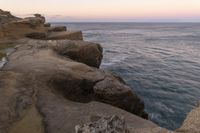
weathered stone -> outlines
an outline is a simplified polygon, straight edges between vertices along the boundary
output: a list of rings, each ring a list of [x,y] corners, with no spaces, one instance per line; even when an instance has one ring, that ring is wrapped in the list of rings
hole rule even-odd
[[[101,118],[100,116],[99,120],[98,120],[94,122],[82,125],[77,125],[75,128],[75,133],[129,133],[129,132],[126,126],[124,119],[119,117],[115,115],[114,115],[110,117],[103,117]],[[97,117],[98,119],[98,116]]]
[[[83,40],[82,32],[80,31],[74,31],[76,32],[70,31],[66,31],[62,32],[52,32],[47,35],[46,39],[49,40],[59,40],[63,39],[76,40]]]
[[[34,32],[26,34],[25,35],[26,37],[34,39],[45,39],[46,37],[46,33],[44,32]]]
[[[50,32],[57,32],[66,31],[68,29],[64,26],[55,26],[51,27],[47,30]]]
[[[19,25],[20,24],[25,24],[31,26],[32,28],[39,27],[43,26],[45,21],[43,17],[29,17],[16,21],[12,22]]]
[[[119,107],[125,110],[130,112],[147,119],[148,117],[148,115],[143,111],[140,110],[144,110],[144,103],[135,95],[134,94],[129,87],[120,82],[115,78],[105,78],[105,79],[97,83],[96,84],[94,87],[95,98],[102,102],[108,103],[115,106]],[[134,102],[129,102],[131,101],[136,101]]]
[[[132,90],[126,85],[111,74],[107,72],[93,68],[83,64],[74,62],[64,58],[59,58],[62,54],[54,49],[59,47],[63,48],[63,46],[74,47],[73,44],[78,46],[77,43],[81,43],[83,45],[82,48],[86,47],[91,44],[86,43],[78,41],[62,41],[52,41],[48,43],[46,41],[28,40],[24,42],[20,42],[20,44],[23,44],[22,50],[19,49],[9,57],[10,62],[7,63],[5,69],[14,69],[19,70],[16,72],[24,73],[28,72],[40,77],[40,82],[42,78],[44,83],[48,82],[52,89],[56,90],[62,94],[67,98],[74,101],[81,102],[89,102],[95,100],[113,105],[119,107],[132,113],[134,113],[140,116],[144,116],[144,104],[142,100],[136,96]],[[92,52],[98,51],[94,46]],[[88,55],[83,52],[83,55],[87,56]],[[27,53],[33,53],[31,54],[25,54]],[[24,62],[20,62],[21,59]],[[26,65],[26,68],[22,67]]]
[[[80,31],[73,31],[69,32],[65,26],[58,26],[50,27],[50,23],[46,23],[45,25],[45,17],[39,14],[34,14],[34,17],[30,17],[24,18],[23,19],[15,17],[8,12],[0,10],[0,38],[13,38],[17,39],[25,37],[27,37],[35,39],[54,40],[66,39],[71,40],[83,40],[82,32]]]
[[[40,21],[43,25],[45,22],[45,17],[40,14],[34,14],[35,17],[40,19]]]
[[[200,133],[200,104],[198,107],[194,109],[188,114],[181,127],[175,131],[182,133]]]
[[[102,47],[98,44],[86,42],[80,41],[59,41],[59,45],[54,47],[54,50],[58,52],[60,55],[68,57],[76,61],[84,63],[90,66],[96,67],[98,68],[100,66],[103,55],[102,53],[103,53]]]
[[[11,14],[9,11],[4,11],[0,9],[0,24],[2,24],[7,23],[11,21],[17,20],[20,19],[12,15]]]
[[[99,118],[97,117],[108,117],[114,115],[116,115],[120,117],[123,117],[126,122],[128,128],[131,127],[136,129],[145,128],[151,129],[152,128],[158,127],[158,126],[149,121],[143,119],[125,111],[120,109],[103,103],[97,102],[91,101],[93,102],[86,103],[74,102],[64,98],[64,97],[60,96],[55,93],[46,91],[42,87],[43,91],[41,90],[38,94],[38,106],[40,109],[40,111],[44,117],[45,124],[47,133],[48,132],[55,133],[74,133],[75,131],[75,126],[77,125],[81,125],[93,122]]]
[[[5,74],[0,76],[1,79],[8,79],[6,80],[0,80],[0,84],[2,87],[2,91],[8,91],[8,85],[15,90],[10,89],[11,93],[17,92],[17,94],[9,95],[6,93],[1,92],[0,96],[4,99],[6,96],[9,101],[11,95],[13,98],[13,102],[17,99],[13,96],[20,96],[19,106],[12,117],[10,115],[0,115],[0,121],[5,122],[2,125],[1,132],[5,131],[8,129],[12,131],[23,124],[22,123],[30,121],[33,119],[29,114],[26,115],[22,112],[26,112],[33,107],[40,113],[43,118],[43,125],[35,123],[34,130],[27,128],[29,125],[23,125],[25,126],[18,131],[24,131],[28,132],[35,131],[35,127],[45,128],[46,132],[58,133],[74,132],[74,126],[90,122],[90,120],[94,120],[94,116],[105,116],[105,117],[113,115],[123,116],[127,122],[127,126],[138,128],[153,128],[158,126],[146,120],[144,120],[132,114],[118,108],[117,103],[122,104],[120,103],[129,104],[131,108],[135,108],[132,104],[143,106],[142,102],[126,85],[111,74],[95,68],[90,67],[84,64],[73,61],[60,53],[56,47],[67,45],[70,47],[79,43],[84,46],[91,45],[87,42],[75,41],[67,41],[63,40],[57,41],[47,41],[25,39],[16,41],[14,42],[21,45],[16,48],[16,51],[8,57],[9,61],[3,68]],[[103,97],[97,97],[101,91],[98,90],[100,86],[105,87],[100,84],[105,81],[105,86],[111,87],[113,91],[111,95],[109,91],[105,93],[110,95],[111,98]],[[15,107],[15,104],[8,106],[9,102],[8,103],[4,100],[0,100],[1,107],[0,112],[4,112],[4,106],[9,111],[11,107]],[[123,102],[127,96],[132,96],[136,101]],[[17,76],[9,77],[8,70],[15,74],[20,74]],[[34,121],[40,122],[40,117],[34,113],[37,119],[34,119]],[[110,104],[110,105],[97,102],[92,102],[95,100]],[[21,87],[24,93],[20,92]],[[115,99],[113,95],[118,95]],[[115,105],[117,107],[112,107],[111,105]],[[115,87],[119,85],[119,89]],[[125,91],[121,91],[124,87]],[[110,86],[110,82],[113,82]],[[144,112],[142,108],[141,112]],[[116,102],[114,101],[117,98]]]
[[[25,75],[23,76],[22,74],[18,73],[11,72],[7,71],[7,72],[0,71],[0,108],[0,132],[3,133],[7,133],[8,130],[11,124],[12,123],[16,121],[21,117],[24,115],[26,109],[29,108],[32,103],[32,96],[34,91],[30,84],[27,84],[26,80],[25,82]]]

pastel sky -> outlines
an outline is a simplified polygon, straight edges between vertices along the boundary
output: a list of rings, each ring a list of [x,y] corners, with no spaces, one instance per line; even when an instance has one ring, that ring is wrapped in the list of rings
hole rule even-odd
[[[128,22],[132,22],[160,21],[169,22],[167,21],[184,22],[200,22],[200,0],[0,0],[0,8],[4,10],[9,10],[14,14],[20,16],[24,16],[35,13],[40,13],[46,16],[48,21],[77,21],[75,22],[84,21],[109,21],[113,22],[114,21],[119,22],[119,21],[123,22],[127,21]]]

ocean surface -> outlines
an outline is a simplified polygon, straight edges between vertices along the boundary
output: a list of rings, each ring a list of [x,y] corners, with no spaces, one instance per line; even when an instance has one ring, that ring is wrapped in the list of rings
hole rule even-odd
[[[54,25],[66,25],[69,30],[83,30],[84,40],[99,43],[104,47],[104,56],[101,68],[107,70],[111,71],[121,76],[145,102],[145,109],[148,113],[151,120],[161,126],[170,129],[174,129],[179,128],[188,113],[197,105],[200,100],[200,24],[190,23],[58,23]]]

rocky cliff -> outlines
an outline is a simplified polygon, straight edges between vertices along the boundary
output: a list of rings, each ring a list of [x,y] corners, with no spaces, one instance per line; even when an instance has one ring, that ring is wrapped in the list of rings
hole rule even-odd
[[[134,88],[130,88],[120,77],[99,69],[103,55],[102,54],[103,49],[99,44],[83,41],[83,39],[81,31],[67,31],[67,28],[62,26],[56,27],[52,27],[45,23],[45,17],[35,13],[34,17],[22,18],[13,17],[9,12],[0,11],[1,24],[0,35],[0,45],[4,44],[14,46],[14,51],[7,57],[8,61],[4,66],[0,72],[0,133],[87,133],[129,133],[170,132],[147,120],[148,116],[144,109],[144,102],[133,92]],[[186,132],[190,128],[183,128],[177,131]]]

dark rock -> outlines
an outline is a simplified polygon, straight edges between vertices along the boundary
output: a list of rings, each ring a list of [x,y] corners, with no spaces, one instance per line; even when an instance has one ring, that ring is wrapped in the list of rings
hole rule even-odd
[[[96,99],[99,101],[107,103],[121,108],[127,111],[135,114],[144,118],[148,119],[148,117],[147,113],[144,112],[144,103],[133,93],[129,87],[122,83],[117,80],[119,79],[113,78],[105,78],[105,79],[99,82],[94,86],[95,98]]]
[[[50,23],[46,23],[45,22],[44,27],[50,27],[52,25]]]
[[[68,29],[64,26],[53,26],[55,27],[51,27],[47,30],[50,32],[57,32],[66,31]]]
[[[25,35],[26,37],[34,39],[45,39],[46,37],[46,33],[44,32],[31,32],[33,33],[29,33]]]
[[[34,14],[35,17],[44,17],[40,14]]]

